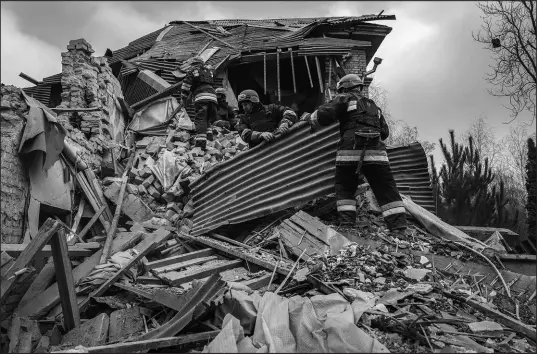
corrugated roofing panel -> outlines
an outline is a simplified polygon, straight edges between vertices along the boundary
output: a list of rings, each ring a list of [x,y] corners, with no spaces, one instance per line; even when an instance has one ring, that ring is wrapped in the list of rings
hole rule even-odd
[[[310,134],[308,124],[301,122],[292,128],[292,133],[274,141],[268,148],[262,145],[242,153],[236,157],[209,170],[192,185],[192,193],[194,205],[194,222],[193,235],[199,235],[227,224],[235,224],[258,218],[299,204],[303,202],[321,197],[334,191],[335,163],[336,150],[339,139],[339,124],[334,124],[321,130],[314,134]],[[430,211],[434,211],[434,207],[428,173],[426,156],[420,144],[416,143],[409,146],[389,148],[388,154],[396,182],[401,188],[401,192],[407,194],[417,203]]]
[[[33,87],[25,88],[21,89],[29,96],[32,97],[48,107],[50,102],[51,88],[52,87],[48,84],[44,84],[46,85],[41,84],[43,85],[38,85]]]

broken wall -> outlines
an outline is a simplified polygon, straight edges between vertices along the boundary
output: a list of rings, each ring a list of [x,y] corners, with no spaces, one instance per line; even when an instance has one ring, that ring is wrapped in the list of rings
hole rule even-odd
[[[343,56],[343,60],[340,60],[344,70],[347,74],[353,74],[362,75],[366,71],[367,65],[366,53],[365,49],[359,49],[355,50],[352,50],[348,56]],[[330,56],[326,56],[324,62],[325,78],[324,82],[325,88],[329,87],[333,96],[336,92],[337,77],[336,72],[336,64],[332,60],[332,66],[330,71]],[[364,86],[363,91],[364,95],[368,98],[368,86]],[[326,101],[329,101],[328,89],[324,91]],[[331,70],[331,79],[329,79],[329,73]]]
[[[56,108],[60,109],[58,120],[65,126],[69,133],[66,139],[69,145],[74,146],[83,159],[93,168],[100,166],[104,152],[113,146],[119,154],[119,143],[123,146],[125,123],[118,97],[123,98],[119,81],[115,78],[110,68],[105,57],[92,57],[94,51],[89,43],[83,39],[69,41],[66,52],[62,53],[62,85],[61,104]]]
[[[6,86],[2,85],[1,90],[2,97],[1,104],[1,123],[0,127],[1,143],[1,243],[20,243],[23,238],[26,205],[29,189],[29,184],[27,172],[19,158],[18,153],[20,140],[23,133],[25,122],[25,115],[29,108],[22,98],[21,90],[13,86]]]

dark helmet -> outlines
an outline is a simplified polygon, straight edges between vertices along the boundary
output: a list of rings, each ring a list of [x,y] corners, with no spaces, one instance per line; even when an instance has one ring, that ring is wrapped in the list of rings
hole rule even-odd
[[[342,88],[352,88],[358,86],[363,86],[364,84],[362,80],[359,75],[353,74],[348,74],[341,78],[340,80],[337,84],[337,90],[339,93]]]
[[[238,102],[239,104],[244,101],[249,101],[254,103],[258,103],[260,102],[258,94],[253,90],[249,89],[248,89],[241,92],[238,97]]]

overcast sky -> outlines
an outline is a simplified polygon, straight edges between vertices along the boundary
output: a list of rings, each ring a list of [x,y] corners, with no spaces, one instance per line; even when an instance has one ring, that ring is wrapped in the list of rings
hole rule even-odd
[[[489,95],[484,77],[491,63],[490,52],[472,39],[472,31],[477,31],[481,25],[480,11],[474,2],[288,2],[47,2],[21,2],[1,1],[1,83],[25,87],[33,85],[17,76],[21,71],[38,80],[61,71],[61,54],[71,39],[85,38],[95,48],[95,55],[102,56],[107,48],[115,50],[125,46],[131,41],[160,28],[174,20],[209,20],[231,18],[255,19],[268,18],[346,16],[383,13],[396,15],[397,20],[377,22],[393,28],[375,55],[384,59],[374,79],[388,91],[389,108],[393,118],[403,120],[412,126],[417,126],[421,139],[438,143],[439,138],[448,139],[448,129],[454,129],[458,135],[468,129],[472,120],[482,115],[487,117],[497,136],[502,136],[508,132],[509,126],[501,123],[509,120],[509,111],[502,106],[505,102]],[[531,122],[530,113],[520,115],[519,121]],[[440,157],[438,147],[434,153]],[[531,129],[535,132],[535,121]]]

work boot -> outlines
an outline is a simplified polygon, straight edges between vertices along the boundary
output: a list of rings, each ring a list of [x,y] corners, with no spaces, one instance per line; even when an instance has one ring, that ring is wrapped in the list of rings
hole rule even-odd
[[[206,146],[207,140],[205,136],[203,137],[195,137],[195,147],[199,147],[203,150],[206,150]]]

